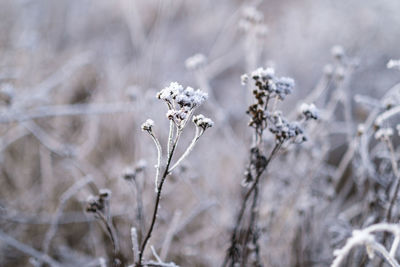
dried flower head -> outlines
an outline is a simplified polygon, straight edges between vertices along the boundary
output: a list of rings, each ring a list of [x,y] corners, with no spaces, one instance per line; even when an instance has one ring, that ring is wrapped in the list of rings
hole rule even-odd
[[[393,134],[393,129],[388,127],[389,128],[381,128],[376,131],[375,136],[376,139],[381,139],[379,140],[390,138]]]
[[[201,114],[200,114],[193,117],[193,121],[197,127],[199,127],[205,130],[212,127],[214,123],[210,118],[208,118]]]
[[[154,125],[154,121],[150,119],[148,119],[141,125],[141,129],[144,131],[146,131],[151,132]]]
[[[123,179],[128,180],[134,180],[136,177],[136,171],[129,167],[127,167],[123,170],[122,177]]]
[[[315,120],[319,119],[319,112],[315,105],[314,104],[310,104],[302,103],[300,107],[300,112],[305,116],[306,120],[314,119]]]
[[[281,112],[279,111],[275,111],[274,113],[269,116],[268,117],[268,121],[270,122],[269,127],[270,132],[274,134],[277,142],[282,142],[291,140],[294,141],[299,140],[296,138],[300,137],[300,142],[306,141],[306,139],[304,135],[303,136],[304,131],[303,130],[297,122],[290,122],[283,117]]]

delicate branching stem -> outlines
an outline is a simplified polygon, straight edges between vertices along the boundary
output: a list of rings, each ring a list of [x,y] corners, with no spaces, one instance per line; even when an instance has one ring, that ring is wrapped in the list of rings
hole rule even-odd
[[[190,153],[193,149],[196,143],[204,132],[204,131],[199,129],[199,127],[196,127],[196,131],[195,136],[192,140],[192,141],[186,150],[173,166],[170,168],[170,172],[171,171],[177,167]]]
[[[181,130],[178,130],[178,131],[173,144],[171,148],[171,150],[168,156],[167,163],[160,182],[158,185],[156,198],[154,209],[149,229],[145,237],[140,249],[139,254],[139,259],[137,263],[137,267],[142,267],[142,262],[143,254],[144,252],[149,239],[150,239],[154,226],[156,221],[159,204],[161,197],[161,191],[166,178],[170,172],[169,168],[172,160],[172,157],[176,147],[181,134]]]

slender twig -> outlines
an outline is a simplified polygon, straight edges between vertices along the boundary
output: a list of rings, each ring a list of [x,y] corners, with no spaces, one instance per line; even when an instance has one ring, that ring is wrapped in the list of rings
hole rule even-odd
[[[239,228],[245,211],[246,210],[247,202],[249,198],[257,186],[261,176],[265,170],[267,168],[273,157],[279,150],[282,144],[281,142],[277,143],[266,160],[266,161],[263,167],[258,170],[254,181],[252,185],[245,195],[242,201],[241,207],[238,214],[236,219],[234,228],[232,232],[231,239],[231,245],[226,254],[226,256],[222,265],[222,266],[226,266],[228,263],[230,258],[233,257],[233,252],[236,248],[236,246],[238,235]]]

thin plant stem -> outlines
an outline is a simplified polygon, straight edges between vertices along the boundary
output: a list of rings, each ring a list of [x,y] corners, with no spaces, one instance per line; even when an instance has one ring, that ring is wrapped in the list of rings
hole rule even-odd
[[[246,210],[247,202],[249,198],[257,186],[261,176],[265,170],[267,168],[273,157],[279,150],[281,148],[282,142],[278,142],[275,146],[268,157],[265,164],[262,168],[258,170],[255,180],[250,188],[245,195],[242,201],[241,207],[239,211],[231,237],[231,245],[226,254],[226,256],[222,265],[223,267],[227,265],[229,261],[229,259],[233,257],[232,253],[236,246],[237,240],[238,242],[237,237],[241,221],[242,221],[245,210]]]
[[[142,263],[143,255],[144,251],[153,231],[154,226],[156,221],[159,204],[161,197],[161,191],[166,178],[170,172],[169,167],[171,163],[173,154],[177,145],[179,139],[181,134],[181,130],[178,130],[176,135],[175,140],[171,148],[171,150],[168,156],[167,163],[160,182],[158,185],[156,199],[150,227],[145,237],[140,249],[139,254],[139,259],[136,266],[138,267],[142,267]]]
[[[157,193],[158,187],[158,182],[160,174],[161,161],[162,153],[162,149],[160,144],[158,140],[152,131],[148,131],[150,135],[156,146],[157,150],[157,161],[156,172],[155,185],[155,189]]]

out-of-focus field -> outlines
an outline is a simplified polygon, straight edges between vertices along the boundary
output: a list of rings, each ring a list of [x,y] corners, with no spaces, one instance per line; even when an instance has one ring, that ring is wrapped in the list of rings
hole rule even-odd
[[[215,126],[206,132],[187,159],[166,181],[155,229],[149,242],[166,262],[174,262],[180,266],[220,266],[229,245],[230,234],[244,189],[241,185],[251,143],[251,131],[245,111],[251,102],[250,90],[240,84],[240,75],[260,67],[274,67],[278,75],[291,77],[297,82],[294,91],[279,107],[295,119],[299,104],[311,99],[321,111],[321,119],[306,128],[308,141],[300,146],[294,145],[281,153],[271,164],[264,176],[259,218],[261,255],[264,266],[329,266],[333,259],[333,250],[343,245],[353,229],[384,221],[397,174],[392,170],[392,159],[385,143],[374,139],[373,122],[365,131],[364,140],[356,130],[376,111],[375,117],[389,108],[400,106],[400,94],[398,89],[387,92],[400,81],[400,71],[386,68],[388,60],[400,58],[400,2],[395,0],[298,1],[280,0],[271,1],[107,0],[0,0],[0,266],[41,266],[31,249],[49,256],[64,266],[108,266],[112,247],[107,233],[93,216],[85,212],[87,198],[103,187],[111,190],[110,212],[118,236],[124,265],[133,264],[130,229],[137,226],[137,192],[133,183],[122,178],[125,171],[145,162],[146,169],[135,178],[142,188],[145,228],[148,228],[154,201],[154,181],[157,152],[149,136],[141,131],[140,126],[149,117],[155,121],[154,130],[165,148],[168,136],[168,123],[165,104],[156,98],[156,93],[173,81],[207,91],[210,99],[198,110],[214,120]],[[345,266],[377,266],[379,259],[368,261],[364,250],[353,250]],[[393,116],[382,125],[394,129],[392,139],[396,163],[399,159],[398,136],[395,128],[400,116]],[[194,126],[187,127],[176,153],[182,153],[194,134]],[[201,66],[191,66],[187,59],[197,54],[205,55]],[[391,222],[398,223],[400,211],[396,201]],[[269,150],[274,141],[270,135],[265,141]],[[338,44],[345,50],[338,60]],[[151,249],[147,248],[145,258],[152,259]],[[319,97],[309,95],[321,88]]]

